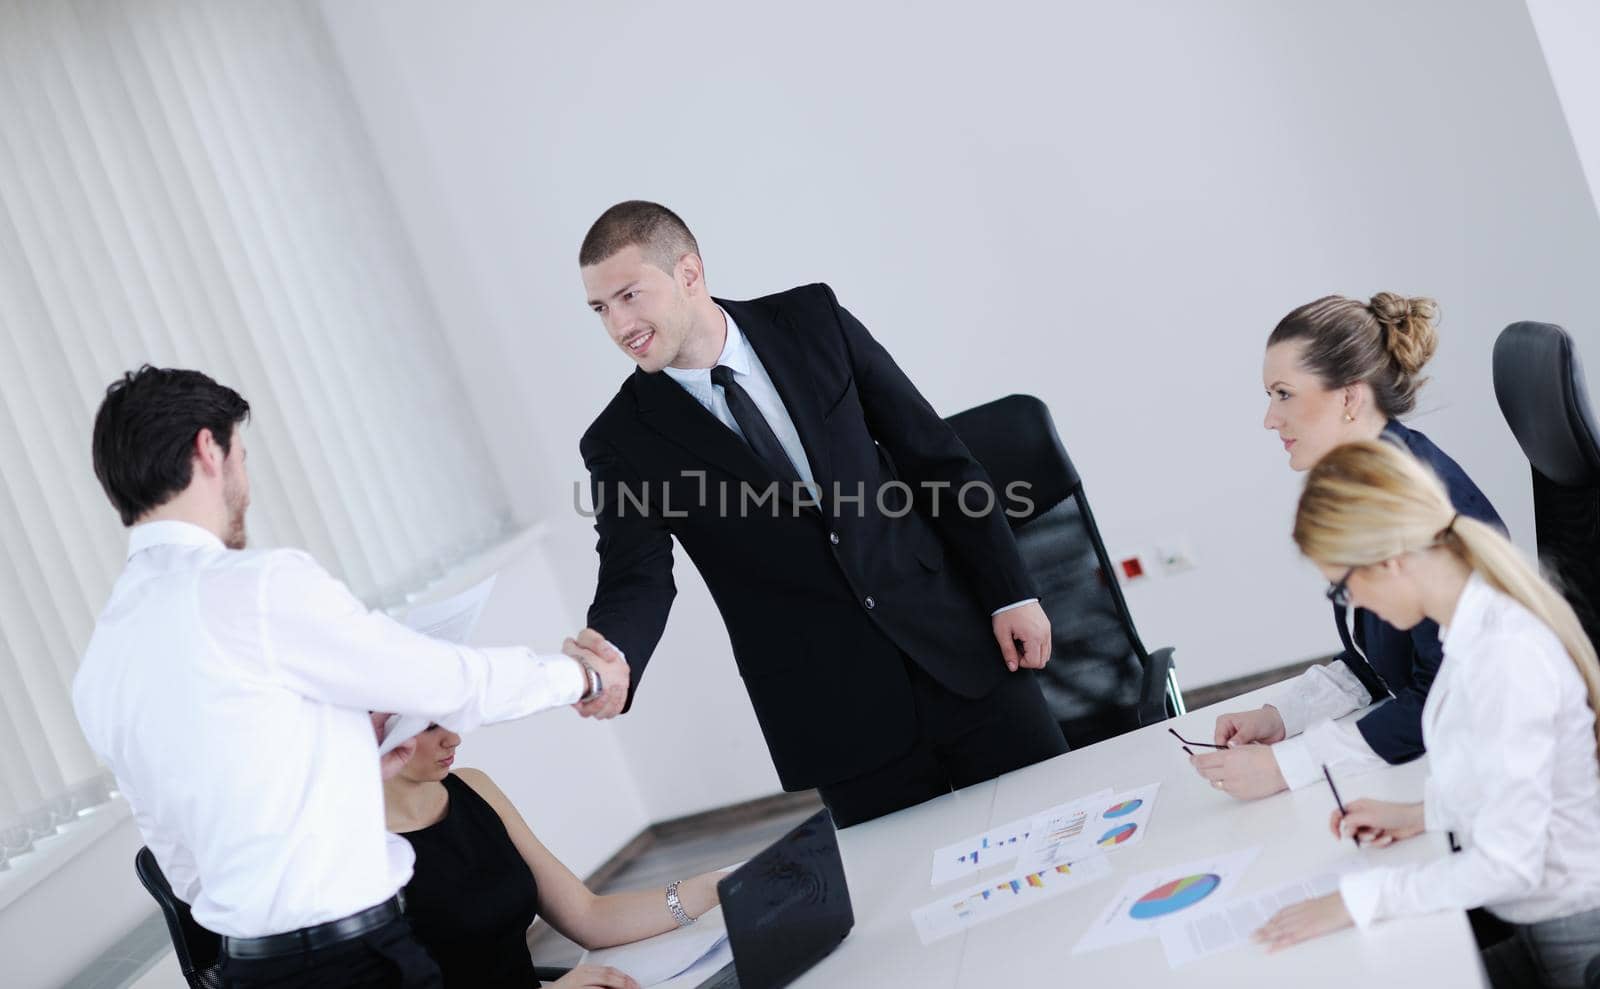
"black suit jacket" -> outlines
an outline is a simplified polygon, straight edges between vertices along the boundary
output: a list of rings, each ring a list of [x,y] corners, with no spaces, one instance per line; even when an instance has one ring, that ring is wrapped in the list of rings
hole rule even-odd
[[[1035,595],[1004,516],[1004,491],[994,510],[976,519],[954,507],[955,494],[970,481],[988,482],[987,474],[884,350],[823,284],[815,284],[747,302],[717,301],[735,320],[771,377],[796,427],[821,492],[820,510],[788,495],[740,512],[742,491],[760,494],[775,478],[744,442],[667,375],[635,371],[582,437],[580,448],[590,474],[600,568],[587,622],[626,653],[635,691],[663,630],[675,591],[671,573],[674,536],[699,569],[724,619],[737,663],[784,787],[793,790],[852,779],[905,753],[916,738],[916,716],[903,656],[908,656],[948,689],[969,699],[985,696],[1006,673],[987,615],[997,608]],[[910,509],[904,488],[879,489],[894,480],[910,486],[916,509]],[[974,490],[967,504],[981,510],[987,502]]]
[[[1355,642],[1351,641],[1345,608],[1335,607],[1335,619],[1346,651],[1340,656],[1360,677],[1361,654],[1383,680],[1373,697],[1376,701],[1391,693],[1393,698],[1358,721],[1356,725],[1373,750],[1391,764],[1409,761],[1424,753],[1421,725],[1422,707],[1444,657],[1436,623],[1426,619],[1409,630],[1396,629],[1368,610],[1356,609]],[[1391,419],[1382,437],[1402,447],[1430,468],[1441,478],[1457,512],[1506,530],[1504,524],[1486,497],[1459,465],[1422,434]]]

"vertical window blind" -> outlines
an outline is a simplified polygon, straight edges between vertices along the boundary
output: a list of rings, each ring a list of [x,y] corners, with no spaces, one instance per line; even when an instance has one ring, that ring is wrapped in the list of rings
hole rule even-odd
[[[0,0],[0,752],[0,868],[87,807],[108,799],[114,785],[79,734],[69,696],[76,663],[125,554],[126,534],[93,478],[89,450],[92,418],[108,383],[141,363],[196,368],[237,389],[250,401],[251,544],[305,547],[373,606],[391,606],[454,563],[507,536],[510,503],[441,332],[422,277],[320,16],[309,3],[196,0],[137,4]]]

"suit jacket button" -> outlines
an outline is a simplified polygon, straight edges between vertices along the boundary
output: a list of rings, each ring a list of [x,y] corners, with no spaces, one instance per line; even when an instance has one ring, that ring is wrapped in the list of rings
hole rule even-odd
[[[829,540],[831,544],[836,545],[840,544],[840,536],[835,532],[829,532]]]
[[[869,595],[864,600],[865,607],[870,610],[875,608],[875,601],[873,597]]]

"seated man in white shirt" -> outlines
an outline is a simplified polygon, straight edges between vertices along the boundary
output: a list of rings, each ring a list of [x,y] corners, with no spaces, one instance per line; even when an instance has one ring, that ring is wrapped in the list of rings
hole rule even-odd
[[[366,607],[303,551],[244,549],[249,488],[241,426],[250,412],[243,397],[198,372],[145,367],[111,384],[95,420],[93,442],[94,471],[130,533],[129,558],[99,618],[74,683],[73,702],[86,738],[115,774],[149,848],[198,923],[224,936],[223,978],[229,986],[439,986],[438,968],[412,937],[396,894],[411,875],[410,847],[386,842],[383,798],[371,710],[419,715],[458,732],[572,703],[586,716],[611,717],[621,708],[629,676],[622,657],[595,637],[565,642],[562,655],[539,656],[522,647],[477,649],[427,638]]]

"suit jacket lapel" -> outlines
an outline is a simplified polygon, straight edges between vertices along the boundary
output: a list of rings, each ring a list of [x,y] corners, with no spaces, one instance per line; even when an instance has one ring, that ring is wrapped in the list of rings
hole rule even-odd
[[[774,479],[770,471],[743,440],[720,421],[683,388],[664,373],[649,374],[635,370],[634,379],[639,399],[638,410],[643,421],[656,432],[747,482],[763,487]]]
[[[748,302],[715,300],[734,318],[773,382],[792,420],[808,459],[821,501],[825,504],[831,476],[831,455],[822,418],[824,410],[795,328],[789,324],[777,322],[762,309]]]

